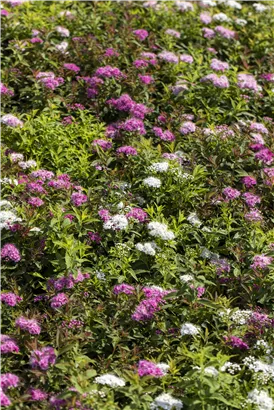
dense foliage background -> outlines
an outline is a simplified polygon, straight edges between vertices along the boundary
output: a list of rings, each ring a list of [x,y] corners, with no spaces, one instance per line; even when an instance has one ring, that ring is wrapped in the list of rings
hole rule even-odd
[[[272,2],[200,1],[95,2],[81,1],[11,1],[1,2],[2,36],[2,194],[0,218],[2,233],[2,346],[1,406],[13,409],[80,409],[84,410],[175,409],[204,410],[253,409],[270,410],[274,408],[273,308],[274,296],[274,137],[273,105],[274,101],[274,7]]]

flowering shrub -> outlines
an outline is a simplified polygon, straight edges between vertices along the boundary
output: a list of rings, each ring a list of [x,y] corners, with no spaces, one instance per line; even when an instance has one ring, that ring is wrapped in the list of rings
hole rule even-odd
[[[1,16],[3,45],[1,94],[2,100],[2,198],[0,204],[2,283],[2,329],[1,340],[2,370],[0,394],[1,406],[12,409],[153,410],[227,410],[231,409],[274,410],[274,315],[274,220],[273,216],[274,156],[274,89],[273,40],[274,8],[272,2],[253,2],[200,0],[196,2],[183,1],[95,2],[84,1],[58,2],[8,0],[2,2]]]

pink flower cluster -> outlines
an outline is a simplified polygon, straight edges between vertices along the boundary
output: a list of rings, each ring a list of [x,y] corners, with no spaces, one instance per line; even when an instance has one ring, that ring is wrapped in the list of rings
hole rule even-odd
[[[46,370],[48,369],[50,365],[54,365],[56,361],[56,355],[53,347],[45,347],[40,350],[36,350],[32,351],[30,359],[30,363],[32,368],[37,369]]]
[[[130,146],[123,146],[119,148],[116,151],[117,154],[123,154],[127,156],[134,156],[138,155],[137,151],[134,147]]]
[[[15,340],[11,337],[7,335],[2,334],[0,337],[1,337],[1,354],[13,353],[17,353],[19,352],[19,348]]]
[[[245,350],[249,349],[249,348],[248,344],[244,342],[241,338],[234,336],[224,336],[225,343],[230,346],[236,348],[238,348],[242,350]]]
[[[92,144],[94,147],[99,146],[103,151],[107,151],[107,150],[112,148],[112,142],[105,140],[101,139],[98,139],[94,140]]]
[[[17,304],[23,300],[23,298],[13,293],[2,293],[0,297],[1,301],[12,307],[16,306]]]
[[[175,140],[175,136],[173,135],[171,131],[167,130],[164,131],[162,128],[158,127],[153,127],[153,130],[154,134],[162,140],[165,141],[170,141],[170,142]]]
[[[123,284],[117,285],[115,285],[113,289],[113,293],[117,295],[121,293],[123,293],[129,295],[133,294],[135,290],[136,289],[132,286],[124,283]]]
[[[88,197],[80,192],[73,192],[71,196],[71,201],[73,204],[73,205],[77,207],[80,206],[88,201]]]
[[[184,135],[186,135],[190,133],[192,133],[196,131],[196,126],[193,122],[189,121],[187,121],[183,123],[180,129],[180,133]]]
[[[22,316],[18,318],[17,318],[15,322],[15,326],[21,328],[19,329],[24,330],[28,332],[32,335],[39,335],[41,331],[41,328],[38,323],[35,319],[29,319]]]
[[[70,301],[65,293],[59,293],[51,299],[50,305],[53,309],[57,309],[65,305]]]
[[[118,68],[107,65],[108,66],[99,67],[95,72],[95,76],[106,78],[113,78],[117,79],[126,77],[124,75]]]
[[[148,219],[148,214],[140,208],[132,208],[126,215],[127,219],[132,218],[140,222],[146,222]]]
[[[147,30],[141,29],[137,29],[139,30],[134,30],[133,33],[137,36],[139,40],[143,41],[147,38],[149,34]]]
[[[221,88],[228,88],[229,86],[229,82],[228,78],[224,75],[221,75],[220,77],[216,74],[209,74],[199,80],[202,82],[211,83],[216,87]]]
[[[76,73],[77,73],[81,70],[80,67],[77,66],[77,65],[70,63],[66,63],[62,66],[66,69],[70,71],[72,71]]]
[[[8,243],[3,246],[1,250],[1,259],[10,262],[14,262],[16,263],[20,261],[21,260],[21,256],[19,251],[14,244],[12,244]]]
[[[272,263],[273,259],[272,257],[262,254],[260,255],[255,255],[253,259],[253,262],[250,267],[254,270],[261,269],[265,269]]]
[[[162,370],[154,363],[146,360],[140,360],[138,366],[138,375],[141,377],[145,376],[160,377],[164,376],[164,374]]]

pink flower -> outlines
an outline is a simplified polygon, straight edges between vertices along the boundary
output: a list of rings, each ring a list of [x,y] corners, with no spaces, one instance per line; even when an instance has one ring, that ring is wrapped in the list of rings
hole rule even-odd
[[[45,202],[41,199],[37,197],[30,197],[27,202],[29,202],[27,203],[35,207],[39,207],[43,205],[44,203]]]
[[[269,148],[266,148],[262,149],[254,155],[257,160],[263,161],[262,162],[267,164],[268,165],[272,163],[273,162],[273,158],[274,156],[273,152],[268,149]]]
[[[1,301],[12,307],[16,305],[18,305],[16,304],[24,299],[13,293],[2,293],[0,297]]]
[[[17,318],[15,322],[15,326],[21,328],[19,329],[27,331],[32,335],[36,335],[40,334],[41,330],[41,328],[38,323],[35,319],[28,319],[22,316],[18,318]]]
[[[155,313],[160,310],[159,306],[160,300],[159,302],[159,298],[150,298],[152,299],[147,299],[140,302],[140,303],[136,308],[132,316],[132,319],[136,321],[145,321],[149,320],[153,318]]]
[[[255,178],[250,176],[246,176],[242,178],[243,185],[244,184],[247,188],[251,188],[253,186],[257,184],[257,182]]]
[[[65,305],[69,302],[69,300],[66,294],[62,293],[59,293],[51,299],[50,305],[53,309],[57,309]]]
[[[12,262],[18,262],[21,260],[21,256],[19,251],[16,247],[15,245],[11,244],[8,243],[3,246],[1,250],[1,259]]]
[[[127,156],[134,156],[138,155],[137,150],[134,148],[130,146],[123,146],[121,147],[116,150],[117,154],[123,154]]]
[[[154,82],[154,80],[152,76],[148,75],[143,75],[139,74],[138,76],[141,82],[147,85],[148,85]]]
[[[160,377],[164,376],[164,374],[162,370],[154,363],[146,360],[140,360],[138,366],[138,375],[141,377],[145,376]]]
[[[101,139],[97,139],[93,141],[92,145],[96,147],[96,146],[100,146],[103,151],[107,151],[107,150],[112,148],[112,142],[105,140]]]
[[[108,210],[106,209],[102,209],[98,211],[98,214],[103,221],[103,222],[107,222],[111,217],[111,216]]]
[[[15,340],[16,339],[14,339],[7,335],[3,335],[3,333],[0,337],[1,337],[1,354],[13,353],[17,353],[19,352],[19,348]]]
[[[66,63],[62,66],[66,69],[70,71],[75,71],[73,72],[77,73],[81,70],[80,67],[77,66],[77,65],[70,63]]]
[[[187,121],[183,123],[180,129],[180,133],[184,134],[182,135],[187,135],[187,134],[195,132],[196,128],[195,124],[194,123],[190,121]]]
[[[242,350],[246,350],[250,348],[249,347],[242,339],[235,336],[228,336],[230,337],[224,336],[225,343],[230,346],[238,348]]]
[[[7,407],[11,405],[11,401],[10,400],[2,390],[0,390],[0,399],[1,407]]]
[[[40,350],[36,350],[32,351],[31,355],[30,360],[31,367],[35,369],[37,368],[43,370],[48,370],[48,369],[50,365],[54,365],[56,361],[56,356],[53,347],[45,347]]]
[[[200,14],[200,21],[204,24],[210,24],[212,20],[211,16],[207,13],[204,12]]]
[[[251,267],[253,270],[260,269],[265,269],[272,263],[273,259],[272,257],[267,256],[263,254],[261,255],[255,255],[253,259],[253,264],[252,262]]]
[[[228,187],[223,190],[223,194],[225,195],[227,201],[228,200],[233,200],[237,198],[241,195],[241,192],[236,189],[230,188],[232,187]]]
[[[227,39],[234,39],[236,35],[235,31],[233,31],[222,26],[217,26],[215,29],[216,32],[221,36]]]
[[[213,59],[212,60],[210,66],[213,70],[218,71],[224,71],[229,69],[229,64],[225,62],[219,60],[215,58]]]
[[[73,205],[77,207],[80,206],[88,201],[88,197],[80,192],[73,192],[71,196],[71,201],[73,204]]]
[[[153,130],[154,134],[162,140],[166,141],[170,141],[170,142],[175,140],[175,136],[169,130],[163,131],[163,129],[159,127],[153,127]]]
[[[128,295],[133,294],[135,290],[133,286],[129,285],[122,283],[124,284],[116,285],[115,285],[113,289],[113,293],[117,295],[121,293],[124,293]]]
[[[29,394],[31,398],[31,400],[36,401],[43,401],[47,399],[48,395],[47,393],[39,389],[36,389],[32,388],[29,390]]]
[[[247,205],[252,208],[257,204],[259,204],[261,202],[261,198],[258,196],[254,194],[247,192],[242,195]]]
[[[139,40],[143,41],[147,38],[149,34],[148,31],[147,31],[143,29],[139,29],[132,32],[137,36]]]
[[[17,387],[19,383],[19,378],[15,374],[9,373],[4,373],[6,374],[1,374],[1,379],[0,381],[1,385],[1,389],[5,390],[6,389],[12,387]]]
[[[132,208],[126,215],[127,218],[132,218],[140,222],[144,222],[148,220],[148,214],[140,208]]]

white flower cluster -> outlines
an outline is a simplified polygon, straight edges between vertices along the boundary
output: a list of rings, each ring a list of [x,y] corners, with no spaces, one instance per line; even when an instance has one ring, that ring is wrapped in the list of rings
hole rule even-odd
[[[250,356],[243,359],[243,364],[251,371],[255,373],[262,372],[267,375],[271,380],[271,377],[274,381],[274,361],[270,364],[260,361],[262,360],[257,359],[253,356]]]
[[[257,406],[258,410],[272,410],[274,406],[274,404],[273,399],[269,396],[267,392],[263,391],[259,391],[258,389],[255,389],[248,393],[248,398],[247,402],[254,404]]]
[[[155,242],[147,242],[143,244],[141,243],[137,243],[135,246],[137,250],[151,256],[154,256],[156,254],[157,244],[156,246]]]
[[[37,165],[36,161],[32,160],[27,160],[29,161],[21,161],[17,164],[23,169],[26,169],[36,167]]]
[[[166,375],[168,373],[170,366],[168,364],[164,363],[159,363],[158,362],[157,367],[162,371],[163,375]]]
[[[192,224],[194,226],[195,226],[199,227],[202,223],[198,217],[196,213],[191,213],[187,218],[188,222]]]
[[[190,274],[184,274],[186,275],[181,275],[180,278],[181,281],[185,283],[191,282],[194,281],[194,277]]]
[[[216,6],[216,2],[212,0],[200,0],[201,5],[205,6],[209,6],[213,7]]]
[[[167,393],[162,393],[162,394],[155,398],[150,407],[151,407],[152,410],[162,409],[167,410],[179,410],[183,408],[183,404],[181,400],[175,398],[169,394]]]
[[[257,340],[254,347],[256,349],[260,349],[265,351],[267,355],[271,353],[271,349],[268,344],[268,343],[263,340]]]
[[[219,13],[214,15],[213,16],[213,20],[219,22],[230,22],[231,19],[224,13]]]
[[[16,222],[21,222],[22,220],[22,219],[16,216],[13,212],[9,211],[0,211],[0,229],[6,228],[4,229],[6,229],[11,225]]]
[[[104,281],[106,280],[106,276],[105,273],[104,273],[100,271],[96,271],[95,273],[97,278],[100,280]]]
[[[158,178],[150,176],[143,180],[144,185],[155,188],[159,188],[161,185],[161,180]]]
[[[241,369],[240,365],[227,361],[229,362],[224,363],[224,364],[220,369],[220,371],[225,372],[227,372],[226,371],[232,375],[233,375],[241,370]]]
[[[68,42],[64,41],[60,43],[55,46],[56,49],[62,53],[69,54],[67,53],[66,52],[66,51],[69,45]]]
[[[228,0],[226,3],[227,6],[235,9],[240,9],[238,10],[242,9],[242,5],[238,2],[234,0]]]
[[[205,374],[210,375],[214,377],[217,377],[219,373],[217,369],[216,368],[212,366],[209,366],[204,369]]]
[[[263,12],[267,10],[269,8],[261,3],[254,3],[253,6],[257,12]]]
[[[10,155],[11,161],[15,163],[19,161],[23,161],[24,157],[23,154],[17,153],[11,153]]]
[[[193,5],[189,2],[180,0],[176,0],[175,2],[176,6],[180,9],[178,10],[185,11],[193,11],[194,9]]]
[[[128,221],[126,217],[123,215],[118,214],[113,216],[109,218],[109,220],[104,223],[103,228],[106,229],[117,230],[121,230],[126,229],[128,225]]]
[[[56,29],[57,32],[63,37],[69,37],[70,35],[70,31],[67,29],[61,26],[57,26]]]
[[[95,382],[100,384],[107,385],[111,387],[122,387],[126,385],[125,380],[116,376],[112,374],[104,374],[104,375],[96,377],[95,380]]]
[[[239,19],[235,19],[235,23],[240,26],[245,26],[247,23],[248,22],[244,19],[237,18]]]
[[[158,237],[164,240],[173,240],[175,237],[174,233],[168,229],[167,225],[157,222],[150,222],[147,226],[150,235],[156,237]]]
[[[11,208],[12,206],[12,205],[9,201],[5,200],[0,200],[0,208]]]
[[[159,163],[154,163],[150,166],[149,167],[148,169],[153,172],[158,172],[162,173],[163,172],[167,172],[167,171],[169,167],[169,163],[167,162],[157,162]]]
[[[0,179],[0,182],[3,184],[7,184],[12,185],[12,184],[17,186],[18,184],[18,180],[16,179],[13,180],[6,177],[2,178],[4,179]]]
[[[234,322],[239,325],[243,325],[247,323],[247,321],[252,314],[252,311],[250,310],[237,310],[231,315],[230,319]]]
[[[186,335],[190,335],[193,336],[198,334],[200,329],[196,326],[192,324],[187,322],[188,323],[184,323],[181,328],[181,334],[182,336]]]

